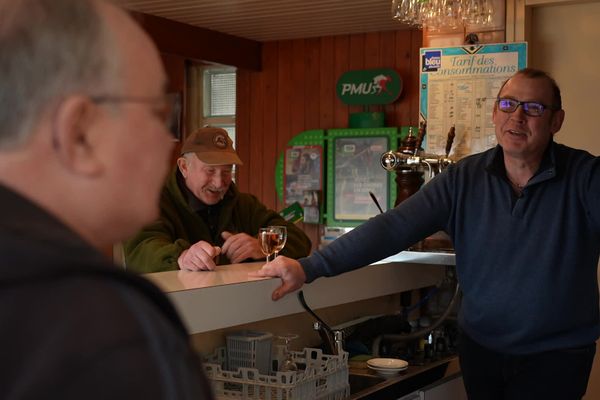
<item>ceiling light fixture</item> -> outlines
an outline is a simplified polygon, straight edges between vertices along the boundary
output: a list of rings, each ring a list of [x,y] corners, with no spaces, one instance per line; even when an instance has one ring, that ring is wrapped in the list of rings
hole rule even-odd
[[[493,7],[492,0],[392,0],[392,17],[397,20],[406,24],[433,31],[443,29],[460,29],[467,26],[487,27],[493,25]]]

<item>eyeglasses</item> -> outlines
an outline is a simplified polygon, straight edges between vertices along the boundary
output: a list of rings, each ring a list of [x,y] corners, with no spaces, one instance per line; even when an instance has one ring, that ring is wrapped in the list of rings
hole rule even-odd
[[[148,104],[154,106],[153,112],[165,125],[172,133],[176,134],[175,129],[178,125],[180,102],[178,95],[174,93],[170,93],[163,96],[155,97],[133,96],[102,95],[98,96],[90,96],[90,98],[95,104],[112,103],[131,103]]]
[[[498,109],[503,112],[507,113],[511,113],[515,112],[519,105],[521,105],[525,114],[529,116],[536,117],[540,117],[544,113],[545,109],[555,110],[556,108],[547,106],[543,104],[536,102],[519,101],[515,99],[507,98],[498,98],[496,101],[498,105]]]

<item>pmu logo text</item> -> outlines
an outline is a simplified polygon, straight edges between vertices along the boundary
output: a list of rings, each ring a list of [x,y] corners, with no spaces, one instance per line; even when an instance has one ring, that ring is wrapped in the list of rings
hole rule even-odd
[[[388,104],[396,100],[400,94],[402,87],[402,81],[396,70],[389,68],[381,68],[377,69],[361,70],[348,71],[341,75],[336,85],[336,92],[341,101],[346,104],[353,105]]]
[[[379,95],[383,92],[388,92],[387,86],[388,82],[392,82],[392,77],[384,75],[379,75],[374,77],[371,82],[362,82],[357,84],[353,83],[343,83],[341,95],[367,95],[371,94],[375,95]]]

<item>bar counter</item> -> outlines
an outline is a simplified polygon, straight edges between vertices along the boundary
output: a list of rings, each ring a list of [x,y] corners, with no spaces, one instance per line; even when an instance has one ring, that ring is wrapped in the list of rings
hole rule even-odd
[[[254,278],[248,276],[248,272],[258,270],[265,262],[248,263],[217,266],[216,271],[169,271],[143,275],[166,292],[182,316],[190,334],[195,334],[297,313],[304,311],[294,294],[289,295],[276,302],[271,301],[271,292],[280,285],[280,278]],[[401,292],[438,284],[445,275],[445,265],[455,265],[455,254],[447,253],[405,251],[360,269],[331,278],[321,278],[303,287],[306,298],[312,308],[317,309]]]

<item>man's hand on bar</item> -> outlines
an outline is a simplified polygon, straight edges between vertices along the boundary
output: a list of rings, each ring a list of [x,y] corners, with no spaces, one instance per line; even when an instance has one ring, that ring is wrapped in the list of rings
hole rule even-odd
[[[306,280],[306,276],[303,269],[298,261],[284,256],[279,256],[272,261],[263,265],[261,269],[257,271],[249,273],[249,276],[260,277],[281,277],[282,283],[272,294],[272,300],[278,300],[287,294],[292,292],[301,288]]]
[[[203,241],[199,241],[187,249],[182,252],[178,259],[178,264],[180,269],[194,271],[207,270],[211,271],[215,269],[215,257],[221,253],[221,248],[217,246],[214,246],[207,242]]]
[[[244,260],[251,259],[257,260],[264,259],[264,255],[261,250],[260,245],[257,238],[252,237],[245,233],[239,233],[235,234],[224,230],[221,235],[225,241],[221,250],[222,254],[225,254],[232,264],[243,262]]]

